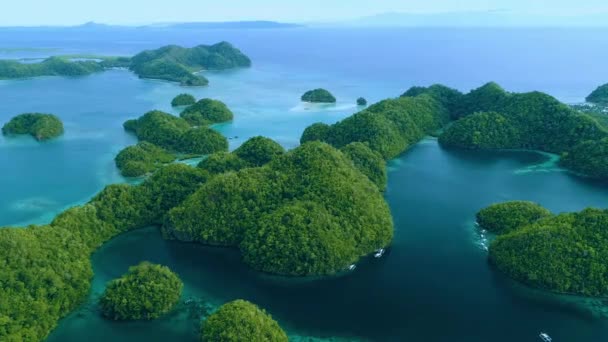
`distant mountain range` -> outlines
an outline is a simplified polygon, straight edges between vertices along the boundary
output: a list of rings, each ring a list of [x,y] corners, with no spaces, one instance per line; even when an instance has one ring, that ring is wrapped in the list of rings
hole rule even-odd
[[[331,25],[346,26],[356,26],[393,27],[397,26],[414,27],[552,27],[556,26],[565,27],[608,27],[608,12],[578,15],[527,14],[504,10],[486,11],[445,12],[431,13],[384,13],[348,21],[338,22]]]
[[[233,21],[229,22],[207,22],[163,23],[135,26],[111,25],[93,22],[89,22],[81,25],[71,26],[24,26],[0,27],[0,29],[25,29],[29,30],[44,29],[73,30],[102,30],[125,29],[151,29],[166,28],[189,29],[263,29],[292,28],[301,27],[304,25],[289,23],[285,23],[270,21]]]

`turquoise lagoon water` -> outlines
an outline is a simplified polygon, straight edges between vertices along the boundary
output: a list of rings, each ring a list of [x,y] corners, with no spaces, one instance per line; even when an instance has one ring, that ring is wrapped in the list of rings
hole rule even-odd
[[[200,318],[224,302],[238,298],[252,300],[267,309],[292,336],[313,336],[331,339],[386,341],[537,341],[540,330],[550,333],[556,341],[595,341],[608,339],[608,322],[603,301],[554,295],[528,289],[502,276],[489,266],[479,233],[473,225],[475,211],[491,203],[515,199],[535,200],[556,212],[579,210],[588,206],[607,207],[608,185],[581,178],[557,168],[553,156],[528,152],[473,153],[442,150],[434,139],[426,139],[390,163],[389,184],[386,196],[395,220],[395,240],[385,258],[363,261],[353,273],[329,279],[304,280],[269,277],[246,269],[236,251],[163,241],[155,227],[124,234],[102,247],[93,257],[95,276],[89,301],[61,322],[48,341],[164,341],[169,340],[196,341]],[[170,98],[184,91],[225,101],[235,113],[235,122],[214,127],[230,138],[232,149],[251,136],[267,135],[289,148],[297,146],[301,131],[312,122],[335,122],[357,111],[354,99],[365,95],[371,102],[401,94],[409,86],[441,82],[466,90],[492,79],[515,91],[543,90],[569,102],[580,102],[593,87],[608,80],[608,73],[602,67],[608,52],[601,44],[604,31],[520,30],[343,30],[299,29],[295,30],[225,31],[100,32],[93,37],[90,32],[63,32],[0,31],[0,57],[29,58],[61,53],[129,54],[168,43],[189,44],[231,40],[255,60],[251,69],[204,74],[212,81],[210,87],[189,89],[165,82],[138,79],[126,70],[115,70],[80,78],[44,78],[0,82],[0,122],[18,113],[34,111],[55,113],[65,121],[66,134],[57,140],[41,144],[28,137],[0,138],[0,226],[45,223],[64,208],[85,202],[107,184],[125,182],[114,167],[113,157],[125,146],[135,143],[134,137],[122,131],[122,122],[155,108],[178,114],[169,107]],[[173,314],[153,322],[110,323],[99,316],[95,303],[106,283],[144,259],[171,266],[185,282],[183,302]],[[297,100],[304,91],[321,86],[329,89],[340,99],[335,106],[307,106]]]

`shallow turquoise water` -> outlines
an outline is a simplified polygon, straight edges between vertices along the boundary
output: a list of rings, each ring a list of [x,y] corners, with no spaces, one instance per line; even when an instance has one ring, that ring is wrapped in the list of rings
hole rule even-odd
[[[163,241],[154,227],[122,235],[101,248],[93,257],[95,276],[90,300],[58,325],[48,341],[165,341],[170,340],[195,341],[201,314],[235,297],[251,300],[266,308],[292,335],[353,338],[380,341],[536,341],[539,330],[548,331],[556,341],[595,341],[608,339],[608,319],[600,317],[604,303],[531,291],[492,270],[473,224],[475,211],[493,202],[515,199],[535,200],[556,212],[579,210],[587,206],[607,207],[608,185],[582,179],[557,168],[551,156],[527,152],[469,153],[440,150],[435,140],[427,139],[391,162],[387,200],[393,212],[396,233],[393,246],[384,259],[364,261],[355,272],[342,277],[312,281],[280,279],[260,275],[247,269],[234,251]],[[230,138],[232,149],[250,136],[267,135],[287,147],[295,147],[304,128],[315,121],[334,122],[356,112],[355,99],[363,95],[371,102],[398,95],[410,85],[444,82],[464,90],[493,79],[513,90],[544,90],[566,101],[579,101],[594,87],[608,78],[601,66],[608,54],[598,43],[603,32],[516,31],[481,32],[461,31],[303,31],[255,32],[215,31],[204,35],[204,43],[228,38],[244,48],[254,59],[253,69],[207,74],[212,86],[187,90],[170,83],[137,79],[130,72],[117,70],[80,78],[45,78],[0,82],[0,123],[24,111],[54,112],[65,121],[66,135],[42,145],[27,137],[12,139],[0,137],[0,226],[47,222],[66,207],[84,202],[108,184],[127,181],[117,174],[112,160],[119,150],[136,140],[122,130],[122,122],[152,109],[170,110],[170,98],[184,91],[225,101],[235,113],[235,122],[214,127]],[[108,281],[144,259],[168,265],[185,281],[184,301],[193,300],[189,305],[183,304],[175,314],[154,322],[114,323],[100,318],[94,301]],[[153,36],[129,33],[120,38],[102,35],[91,40],[78,36],[33,38],[33,33],[9,34],[0,31],[0,45],[58,47],[60,53],[129,53],[167,43],[191,44],[200,40],[194,32],[162,32]],[[303,106],[298,99],[304,91],[321,86],[329,88],[340,100],[335,106]]]

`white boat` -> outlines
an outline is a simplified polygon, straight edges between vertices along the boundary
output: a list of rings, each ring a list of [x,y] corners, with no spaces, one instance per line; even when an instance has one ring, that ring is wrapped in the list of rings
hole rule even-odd
[[[375,258],[380,258],[384,255],[385,251],[386,250],[382,248],[378,250],[377,250],[374,255]]]
[[[479,227],[480,225],[476,220],[475,223],[474,223],[476,227]]]
[[[552,338],[547,334],[543,332],[542,331],[539,335],[540,339],[545,342],[552,342]]]
[[[356,267],[356,266],[357,265],[353,264],[349,266],[348,269],[349,271],[353,271]]]

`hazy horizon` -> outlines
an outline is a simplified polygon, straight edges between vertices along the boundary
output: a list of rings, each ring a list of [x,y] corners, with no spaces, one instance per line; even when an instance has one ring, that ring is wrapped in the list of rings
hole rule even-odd
[[[364,0],[338,0],[330,2],[318,0],[284,2],[277,0],[259,0],[254,3],[242,0],[234,0],[229,3],[209,3],[193,0],[175,0],[169,3],[161,3],[150,6],[147,1],[135,0],[127,2],[116,0],[107,0],[103,2],[64,0],[42,3],[38,0],[23,0],[5,5],[5,10],[0,13],[0,26],[73,26],[89,22],[131,26],[179,22],[273,21],[295,23],[325,23],[354,21],[363,18],[387,14],[413,15],[426,17],[440,15],[462,16],[461,20],[465,21],[470,14],[494,16],[498,13],[502,16],[508,16],[510,23],[517,26],[522,19],[529,20],[536,18],[555,21],[567,26],[570,18],[593,17],[608,18],[608,4],[602,0],[584,0],[575,2],[571,0],[537,1],[515,0],[431,0],[424,2],[393,0],[380,0],[372,3]]]

